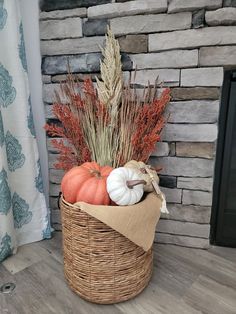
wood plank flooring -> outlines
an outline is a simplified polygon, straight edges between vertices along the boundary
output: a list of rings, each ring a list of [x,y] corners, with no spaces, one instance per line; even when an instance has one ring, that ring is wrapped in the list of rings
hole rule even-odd
[[[14,282],[17,286],[11,294],[0,294],[0,314],[198,314],[236,314],[236,249],[217,247],[212,247],[208,250],[192,249],[169,245],[156,244],[154,248],[155,255],[154,264],[154,272],[149,286],[138,296],[132,300],[114,305],[96,305],[83,300],[69,289],[64,280],[61,249],[61,232],[55,232],[52,239],[24,246],[18,249],[18,254],[9,258],[0,265],[0,286],[7,282]]]

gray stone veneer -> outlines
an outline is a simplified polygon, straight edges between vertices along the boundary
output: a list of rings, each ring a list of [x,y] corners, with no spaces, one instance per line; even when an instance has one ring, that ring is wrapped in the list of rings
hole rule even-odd
[[[54,91],[65,78],[68,59],[73,73],[91,74],[93,79],[99,71],[100,47],[103,43],[107,25],[110,25],[119,40],[121,48],[124,74],[126,79],[137,65],[136,83],[141,90],[149,81],[153,83],[157,76],[160,82],[171,88],[172,99],[167,109],[170,117],[162,135],[163,142],[158,143],[150,159],[150,163],[161,168],[160,181],[167,198],[170,215],[164,215],[157,227],[156,241],[185,246],[205,248],[209,246],[209,235],[217,133],[217,124],[220,102],[220,92],[223,80],[224,67],[236,66],[236,0],[168,0],[139,0],[135,1],[83,0],[51,1],[43,0],[41,4],[40,22],[41,36],[42,68],[45,111],[47,120],[54,119],[51,109]],[[48,138],[49,169],[50,179],[50,206],[52,210],[52,220],[54,228],[60,229],[60,211],[57,204],[57,196],[60,190],[60,181],[64,172],[54,169],[53,164],[57,156],[57,151],[52,147],[51,138]]]

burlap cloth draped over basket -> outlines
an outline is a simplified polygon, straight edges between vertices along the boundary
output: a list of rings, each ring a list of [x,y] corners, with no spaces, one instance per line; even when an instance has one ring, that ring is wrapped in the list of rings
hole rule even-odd
[[[155,228],[160,216],[161,201],[155,193],[149,193],[142,202],[131,206],[113,206],[91,205],[83,202],[79,202],[73,205],[68,203],[61,196],[60,205],[62,216],[63,246],[64,254],[64,268],[65,276],[71,288],[83,298],[92,302],[105,304],[121,302],[129,299],[135,296],[143,290],[149,282],[152,272],[152,263],[153,259],[152,248],[155,232]]]

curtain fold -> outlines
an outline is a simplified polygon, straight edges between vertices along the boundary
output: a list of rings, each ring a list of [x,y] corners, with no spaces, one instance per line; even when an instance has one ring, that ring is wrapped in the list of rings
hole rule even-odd
[[[50,228],[49,215],[44,196],[38,149],[35,134],[31,105],[23,31],[18,0],[0,0],[0,262],[9,255],[15,252],[18,246],[50,237]]]

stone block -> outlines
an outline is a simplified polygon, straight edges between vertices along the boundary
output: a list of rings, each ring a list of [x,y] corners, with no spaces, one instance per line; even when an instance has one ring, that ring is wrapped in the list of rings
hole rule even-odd
[[[207,206],[211,206],[212,204],[212,193],[203,191],[185,190],[183,190],[183,194],[182,203],[188,205],[194,205]]]
[[[168,156],[169,154],[169,144],[164,142],[157,142],[155,146],[155,150],[153,151],[151,155],[154,156],[160,157],[163,156]]]
[[[54,152],[54,153],[59,151],[52,145],[52,138],[47,138],[46,140],[47,144],[47,148],[48,152]]]
[[[42,82],[45,83],[51,83],[51,76],[49,75],[42,75]]]
[[[220,98],[220,89],[218,88],[210,87],[182,87],[180,88],[176,87],[171,89],[171,97],[173,101],[178,100],[193,100],[191,99],[198,100],[204,100],[202,99],[209,100],[216,100]]]
[[[143,69],[166,68],[181,68],[194,67],[198,65],[198,50],[177,50],[173,51],[169,51],[157,53],[135,54],[130,56],[133,63],[133,67],[139,69]]]
[[[81,38],[67,39],[59,40],[41,41],[41,52],[42,56],[48,56],[63,55],[78,54],[89,53],[100,52],[101,50],[100,46],[103,46],[104,41],[104,37],[102,36],[98,36],[96,37],[89,37]]]
[[[161,175],[178,176],[195,177],[212,177],[214,170],[214,163],[212,160],[197,158],[190,158],[170,157],[151,157],[148,162],[155,167],[162,167],[162,170],[160,172]]]
[[[205,21],[205,9],[203,9],[193,12],[192,21],[192,28],[196,28],[195,29],[204,27]]]
[[[223,6],[226,7],[236,7],[236,0],[224,0],[223,2]]]
[[[64,176],[65,172],[64,170],[53,169],[49,169],[49,181],[52,183],[56,184],[60,184],[61,182],[62,177]]]
[[[205,249],[209,248],[210,244],[208,239],[195,237],[186,236],[176,235],[161,233],[156,233],[154,242],[166,244],[171,244],[185,247],[198,248]]]
[[[101,78],[101,77],[100,73],[96,73],[84,74],[78,73],[80,74],[74,74],[74,77],[76,81],[83,82],[84,80],[85,79],[89,77],[93,80],[92,81],[96,82],[95,76],[96,77]],[[51,79],[52,83],[58,83],[65,82],[67,79],[67,74],[58,74],[60,75],[55,75],[51,76]]]
[[[70,69],[71,73],[88,73],[93,72],[97,73],[100,69],[100,65],[101,53],[90,53],[88,54],[74,55],[54,56],[44,57],[42,61],[42,70],[43,74],[60,74],[68,72],[68,63],[69,61]],[[123,67],[122,70],[132,70],[132,63],[128,55],[123,53],[121,58]]]
[[[52,111],[52,105],[45,105],[45,111],[44,109],[45,113],[45,118],[48,119],[56,119],[56,118]]]
[[[48,165],[49,169],[55,169],[55,164],[57,161],[59,155],[54,153],[49,153],[48,156]]]
[[[141,15],[124,17],[120,17],[112,19],[110,23],[112,32],[116,35],[132,34],[147,33],[170,31],[174,30],[187,29],[191,27],[192,15],[188,11],[184,13],[179,13],[172,15],[165,14],[161,14],[153,15],[155,14],[145,15]]]
[[[209,237],[210,225],[208,224],[200,224],[189,222],[177,221],[173,220],[161,219],[158,224],[156,230],[159,233],[164,233],[180,235],[190,236],[194,237],[207,238]]]
[[[181,221],[191,222],[198,223],[203,223],[205,224],[210,223],[211,211],[211,207],[201,206],[192,205],[174,204],[168,204],[167,207],[168,205],[169,214],[162,214],[161,217],[163,218]]]
[[[159,69],[157,70],[142,70],[136,71],[135,79],[135,81],[133,75],[131,78],[131,83],[134,83],[138,85],[144,86],[148,86],[148,84],[155,85],[155,83],[156,79],[158,84],[161,83],[165,86],[179,86],[180,69]],[[124,74],[125,80],[129,79],[129,73],[125,72]]]
[[[170,143],[170,154],[168,155],[172,156],[175,156],[176,154],[176,143],[174,142],[172,143]]]
[[[144,35],[128,35],[120,37],[118,39],[121,51],[123,52],[130,53],[144,53],[148,51],[148,36],[143,34]]]
[[[155,13],[166,12],[167,10],[167,0],[158,0],[160,1],[152,0],[138,0],[136,1],[128,1],[124,3],[113,3],[101,5],[94,6],[89,8],[88,11],[88,16],[90,19],[95,18],[112,18],[120,16],[129,16],[138,14],[151,13]]]
[[[230,7],[221,8],[215,11],[207,11],[205,15],[206,23],[211,26],[222,25],[235,25],[236,23],[236,8]]]
[[[213,143],[199,143],[185,142],[187,143],[182,142],[178,142],[177,144],[176,142],[176,156],[183,157],[199,157],[211,159],[214,157],[215,151],[215,144]]]
[[[161,140],[169,142],[169,141],[186,142],[214,142],[217,138],[217,125],[213,124],[166,124],[166,125],[162,133]]]
[[[40,12],[40,20],[52,20],[56,19],[56,20],[68,18],[73,17],[86,17],[87,13],[87,9],[85,8],[74,8],[76,9],[64,10],[58,10],[47,12]]]
[[[218,46],[216,47],[204,47],[200,48],[199,57],[199,62],[200,66],[235,66],[236,64],[236,46]]]
[[[60,84],[44,84],[43,87],[43,101],[47,103],[52,103],[56,100],[55,93],[60,91]],[[51,116],[51,106],[46,106],[45,109],[46,109],[46,113]]]
[[[152,156],[163,157],[163,156],[167,156],[169,155],[170,147],[169,149],[169,144],[165,142],[157,142],[155,146],[155,150],[152,152]]]
[[[204,46],[225,45],[229,44],[230,45],[236,44],[236,26],[221,26],[217,27],[210,27],[180,31],[178,31],[156,34],[149,34],[149,51],[158,51],[174,49],[182,49],[187,48],[187,49],[199,47]]]
[[[223,72],[224,72],[222,67],[217,67],[213,68],[205,68],[185,69],[181,70],[181,86],[210,86],[214,87],[221,86],[223,82]]]
[[[112,1],[110,0],[49,0],[40,0],[40,7],[41,11],[46,11],[61,10],[77,8],[84,7],[88,7],[100,4],[110,3]]]
[[[67,143],[66,139],[64,139],[57,137],[48,137],[47,140],[47,147],[49,154],[52,153],[56,155],[59,153],[58,149],[54,147],[54,144],[53,146],[52,141],[56,139],[62,141],[64,141],[62,142],[66,145],[68,145],[68,141]]]
[[[52,184],[52,182],[49,186],[49,195],[51,196],[58,197],[59,194],[61,190],[60,184]]]
[[[218,119],[219,107],[219,101],[191,100],[193,101],[188,101],[170,102],[167,106],[165,113],[168,117],[168,123],[216,123]]]
[[[66,82],[67,78],[67,74],[58,74],[60,75],[55,75],[51,76],[51,79],[52,83],[57,83]]]
[[[193,11],[199,9],[205,8],[206,9],[216,9],[221,7],[222,5],[222,0],[197,0],[199,1],[193,0],[187,0],[189,1],[183,0],[170,0],[168,8],[168,13],[182,12],[185,11]]]
[[[208,191],[211,192],[213,187],[213,178],[194,178],[178,177],[177,182],[177,187],[180,188],[192,190]]]
[[[40,38],[43,39],[57,39],[77,37],[82,37],[82,22],[81,18],[77,17],[79,18],[67,18],[63,20],[53,20],[41,21],[40,24]]]
[[[61,222],[61,211],[59,210],[52,210],[51,216],[51,220],[52,224],[59,224],[60,226]]]
[[[159,177],[160,181],[160,185],[161,187],[172,188],[176,188],[177,186],[177,178],[173,176],[166,176],[160,175]]]
[[[134,91],[141,102],[145,102],[146,100],[147,95],[145,96],[146,92],[145,94],[145,88],[142,86],[137,85],[139,84],[133,84],[135,85],[131,85],[131,91],[136,90]],[[162,88],[157,88],[156,91],[156,96],[159,97],[160,97],[162,91],[164,87]],[[170,83],[164,83],[164,86],[167,86],[165,85]],[[125,77],[125,80],[127,80],[127,77]],[[150,87],[153,88],[154,88],[154,86]],[[148,85],[147,83],[146,85]],[[146,91],[147,93],[147,90]]]
[[[162,187],[161,190],[165,195],[166,199],[167,202],[170,203],[181,203],[182,194],[182,190],[181,189],[171,188]]]
[[[97,19],[95,20],[88,20],[83,23],[83,32],[84,36],[95,36],[102,35],[106,34],[107,30],[107,28],[109,25],[109,23],[107,19]]]
[[[56,197],[49,197],[49,205],[50,209],[55,210],[59,209],[58,204],[58,198]]]
[[[54,139],[61,140],[66,144],[66,140],[61,138],[57,138],[56,137],[52,138],[47,138],[47,148],[49,153],[58,153],[58,149],[53,146],[52,142]]]

